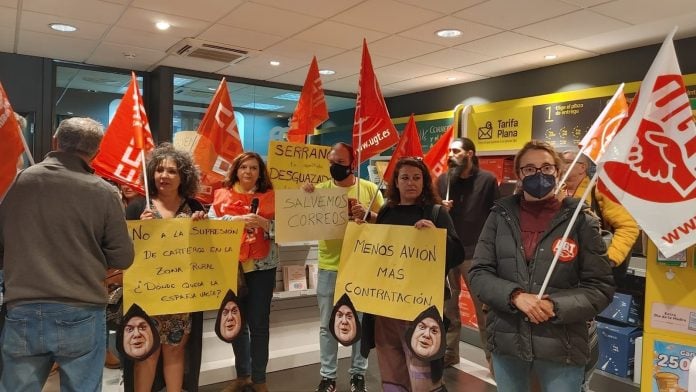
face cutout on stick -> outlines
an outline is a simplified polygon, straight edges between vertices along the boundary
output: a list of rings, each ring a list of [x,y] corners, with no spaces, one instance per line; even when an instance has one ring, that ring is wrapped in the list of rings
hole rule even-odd
[[[218,337],[222,340],[229,343],[236,339],[242,329],[243,323],[243,318],[238,298],[232,290],[228,290],[221,303],[216,320],[215,331]]]
[[[350,299],[346,293],[336,303],[332,312],[329,324],[330,330],[335,339],[344,346],[349,346],[360,340],[361,334],[361,326],[355,309]]]
[[[443,338],[445,331],[442,319],[439,312],[435,306],[431,306],[420,314],[413,322],[413,323],[406,331],[406,339],[412,352],[421,360],[430,361],[441,359],[444,355],[446,346],[446,342]]]
[[[160,347],[160,339],[156,324],[137,304],[133,304],[123,317],[121,325],[117,332],[117,348],[120,353],[129,359],[135,361],[141,361],[146,359]]]

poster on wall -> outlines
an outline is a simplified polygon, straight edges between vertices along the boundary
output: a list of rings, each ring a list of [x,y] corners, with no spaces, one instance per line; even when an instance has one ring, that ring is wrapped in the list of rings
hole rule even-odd
[[[430,149],[446,131],[449,126],[453,123],[453,116],[452,112],[441,112],[418,115],[414,117],[419,135],[423,153],[427,153]],[[402,117],[393,119],[396,128],[400,136],[405,128],[409,117]],[[380,154],[382,156],[392,156],[395,147],[391,147]]]
[[[468,137],[474,141],[478,151],[492,151],[515,150],[519,149],[527,142],[531,139],[532,119],[532,111],[530,107],[520,107],[470,114],[474,126],[468,130]]]
[[[652,384],[650,391],[655,392],[687,392],[688,372],[690,364],[696,354],[696,347],[673,343],[655,340],[653,351]]]
[[[611,97],[602,97],[597,98],[560,102],[532,106],[532,138],[545,141],[551,144],[560,151],[570,148],[576,148],[593,123],[601,112],[606,103]]]

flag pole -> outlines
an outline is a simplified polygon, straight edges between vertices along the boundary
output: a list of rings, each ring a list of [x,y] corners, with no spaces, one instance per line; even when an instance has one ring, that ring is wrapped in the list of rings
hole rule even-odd
[[[150,199],[148,181],[146,168],[145,155],[144,149],[140,148],[140,154],[142,165],[142,169],[144,185],[144,188],[146,200],[146,209],[150,209]]]
[[[29,149],[29,147],[23,134],[21,127],[18,127],[18,132],[24,148],[25,152],[30,163],[30,165],[34,165],[35,163],[34,159]]]
[[[445,200],[449,200],[450,190],[450,171],[448,168],[446,175],[447,186],[446,191],[446,195]]]
[[[581,210],[584,206],[584,202],[587,198],[598,178],[598,171],[593,176],[585,190],[573,214],[560,242],[557,247],[550,267],[546,275],[540,291],[537,296],[538,300],[542,298],[546,290],[552,274],[562,251],[565,245],[570,232],[574,225]]]
[[[365,214],[362,220],[367,222],[367,218],[376,199],[377,195],[382,187],[384,182],[384,179],[382,178],[378,186],[377,190],[371,199],[370,203],[367,207]]]
[[[362,125],[363,121],[361,117],[359,117],[359,129],[358,146],[357,163],[358,161],[357,168],[357,182],[356,180],[357,188],[357,198],[358,204],[360,201],[360,175],[361,171],[360,168],[361,164],[362,136]]]

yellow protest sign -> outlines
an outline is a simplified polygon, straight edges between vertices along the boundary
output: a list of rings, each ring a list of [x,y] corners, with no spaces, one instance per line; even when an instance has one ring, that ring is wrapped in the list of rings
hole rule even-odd
[[[297,189],[303,184],[308,182],[316,184],[330,179],[328,157],[331,147],[325,146],[306,144],[275,141],[270,141],[268,152],[268,163],[271,181],[275,190],[286,189]]]
[[[204,220],[195,222],[187,218],[128,221],[128,228],[134,243],[135,257],[133,265],[124,272],[124,309],[128,309],[135,302],[150,315],[180,313],[218,309],[221,301],[229,288],[236,292],[238,262],[243,226],[243,222],[216,221]]]
[[[331,189],[316,189],[311,193],[300,190],[280,190],[275,192],[275,238],[278,243],[296,242],[318,240],[326,240],[343,238],[346,225],[349,221],[348,212],[348,200],[346,188],[333,188]]]
[[[433,228],[417,229],[411,226],[362,224],[352,222],[347,225],[342,248],[334,298],[335,302],[346,292],[358,311],[404,320],[413,320],[426,308],[435,304],[441,315],[443,311],[446,241],[446,230]]]

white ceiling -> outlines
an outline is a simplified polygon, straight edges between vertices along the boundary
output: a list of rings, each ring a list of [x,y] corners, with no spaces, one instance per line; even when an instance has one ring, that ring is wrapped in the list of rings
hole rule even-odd
[[[312,56],[317,55],[320,69],[331,68],[336,74],[322,77],[324,89],[356,93],[362,40],[366,37],[380,85],[385,96],[393,96],[482,79],[594,56],[609,52],[661,42],[676,24],[679,28],[676,38],[696,36],[696,0],[209,0],[0,0],[0,51],[145,71],[164,65],[302,86]],[[167,55],[166,50],[186,36],[255,50],[250,57],[234,65],[211,61]],[[78,27],[75,33],[59,33],[48,28],[51,22],[69,23]],[[453,39],[440,39],[433,32],[446,28],[457,28],[465,33]],[[158,31],[153,24],[165,20],[173,26],[167,31]],[[556,60],[544,60],[545,54],[557,54]],[[280,66],[272,67],[269,60],[280,60]]]

